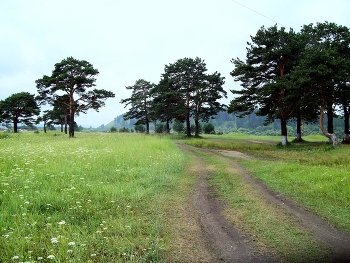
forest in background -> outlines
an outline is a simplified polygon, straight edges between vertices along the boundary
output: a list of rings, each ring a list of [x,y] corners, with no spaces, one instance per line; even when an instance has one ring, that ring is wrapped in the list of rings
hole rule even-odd
[[[214,125],[216,133],[223,133],[225,134],[233,132],[238,132],[246,134],[258,135],[279,136],[281,135],[280,125],[280,121],[276,120],[272,123],[264,126],[265,116],[257,116],[255,112],[250,114],[243,118],[239,118],[233,114],[230,114],[224,111],[221,111],[208,122]],[[124,120],[123,115],[118,115],[114,120],[109,123],[90,130],[102,131],[107,132],[114,126],[118,132],[121,128],[126,128],[130,131],[135,129],[134,125],[137,120],[135,119]],[[322,134],[318,122],[304,125],[304,135],[317,134]],[[344,120],[340,118],[335,118],[334,121],[335,132],[339,138],[343,138],[343,130]],[[288,136],[296,136],[296,122],[290,121],[292,122],[288,122]],[[154,123],[149,126],[151,131],[155,131],[155,125]],[[160,122],[155,123],[159,124]],[[326,123],[327,118],[325,120]]]

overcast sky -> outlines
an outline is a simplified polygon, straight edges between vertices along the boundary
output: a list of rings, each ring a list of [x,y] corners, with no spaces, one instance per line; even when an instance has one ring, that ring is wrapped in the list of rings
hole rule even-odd
[[[228,93],[229,99],[223,102],[228,103],[232,96],[230,89],[239,88],[239,83],[235,83],[229,73],[233,70],[232,58],[245,59],[246,44],[261,26],[269,27],[276,24],[299,31],[302,25],[306,24],[326,21],[350,27],[350,0],[295,0],[291,1],[271,0],[107,0],[96,1],[84,0],[0,0],[0,99],[4,99],[12,94],[24,91],[37,94],[35,81],[45,75],[51,75],[55,63],[69,57],[90,62],[100,73],[97,77],[97,88],[113,91],[116,96],[106,101],[106,106],[98,112],[91,111],[76,118],[79,125],[96,127],[110,122],[117,116],[126,112],[119,100],[130,97],[131,92],[124,88],[133,85],[137,79],[144,79],[156,84],[164,70],[165,65],[186,57],[203,59],[207,65],[208,73],[219,72],[226,77],[225,89]]]

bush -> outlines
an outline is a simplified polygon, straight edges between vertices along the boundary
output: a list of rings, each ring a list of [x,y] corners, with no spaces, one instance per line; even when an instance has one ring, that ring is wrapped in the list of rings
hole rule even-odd
[[[135,127],[135,131],[138,133],[144,133],[145,132],[145,128],[144,125],[140,124],[133,126]]]
[[[123,127],[119,129],[119,132],[122,133],[129,133],[129,129],[125,127]]]
[[[157,124],[156,127],[155,132],[158,133],[165,133],[166,131],[166,124],[160,123],[161,124]]]
[[[184,123],[177,120],[175,120],[172,126],[172,130],[175,132],[180,133],[184,133],[185,129]]]
[[[215,128],[213,124],[209,123],[205,123],[203,126],[203,132],[206,134],[215,134]]]
[[[112,133],[117,132],[117,131],[116,127],[112,126],[110,129],[111,134]]]

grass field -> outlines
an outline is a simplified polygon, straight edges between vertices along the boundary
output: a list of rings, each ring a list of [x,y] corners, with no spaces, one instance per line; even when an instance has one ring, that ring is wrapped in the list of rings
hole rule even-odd
[[[62,262],[162,262],[164,248],[166,244],[162,237],[167,208],[166,204],[169,191],[176,190],[176,184],[181,176],[186,162],[184,154],[175,146],[174,142],[160,137],[131,134],[79,134],[73,139],[51,133],[29,133],[12,134],[7,138],[0,140],[0,252],[0,262],[35,262],[39,261]]]
[[[65,134],[24,132],[19,134],[11,134],[0,139],[0,262],[166,262],[172,240],[176,235],[169,226],[176,221],[168,219],[174,207],[181,205],[185,201],[196,179],[185,173],[189,159],[174,143],[183,137],[114,133],[77,133],[75,139],[69,139]],[[336,149],[325,143],[325,138],[320,136],[305,138],[306,142],[299,145],[292,144],[287,147],[277,147],[280,137],[257,137],[237,134],[220,136],[204,136],[199,139],[186,139],[181,141],[198,147],[236,150],[252,155],[254,160],[239,160],[252,174],[277,191],[293,198],[311,210],[326,218],[339,228],[350,231],[350,148],[345,144]]]

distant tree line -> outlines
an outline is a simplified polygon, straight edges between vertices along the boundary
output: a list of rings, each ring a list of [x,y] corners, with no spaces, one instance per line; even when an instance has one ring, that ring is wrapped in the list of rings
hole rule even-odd
[[[222,111],[210,119],[208,123],[200,122],[200,133],[209,134],[226,134],[236,132],[253,135],[257,135],[280,136],[280,121],[279,118],[266,125],[266,116],[259,116],[254,112],[245,116],[243,119],[234,114],[230,114],[226,111]],[[125,115],[118,115],[113,121],[106,125],[102,125],[96,128],[96,131],[111,131],[111,127],[118,127],[112,130],[118,132],[137,132],[141,133],[145,132],[145,128],[143,124],[135,125],[133,124],[138,120],[132,119],[125,121],[123,117]],[[319,134],[323,134],[322,133],[317,122],[311,123],[303,122],[301,126],[301,135]],[[176,120],[171,124],[171,131],[177,133],[185,134],[185,127],[184,122]],[[154,123],[150,126],[150,130],[156,133],[165,133],[167,132],[165,123]],[[335,128],[334,132],[340,137],[343,133],[342,126],[344,121],[340,118],[334,118],[334,124]],[[296,120],[291,120],[287,122],[288,136],[292,136],[296,134],[297,128]],[[193,119],[191,117],[191,132],[193,135],[195,131]],[[327,116],[325,116],[325,121],[327,121]]]

